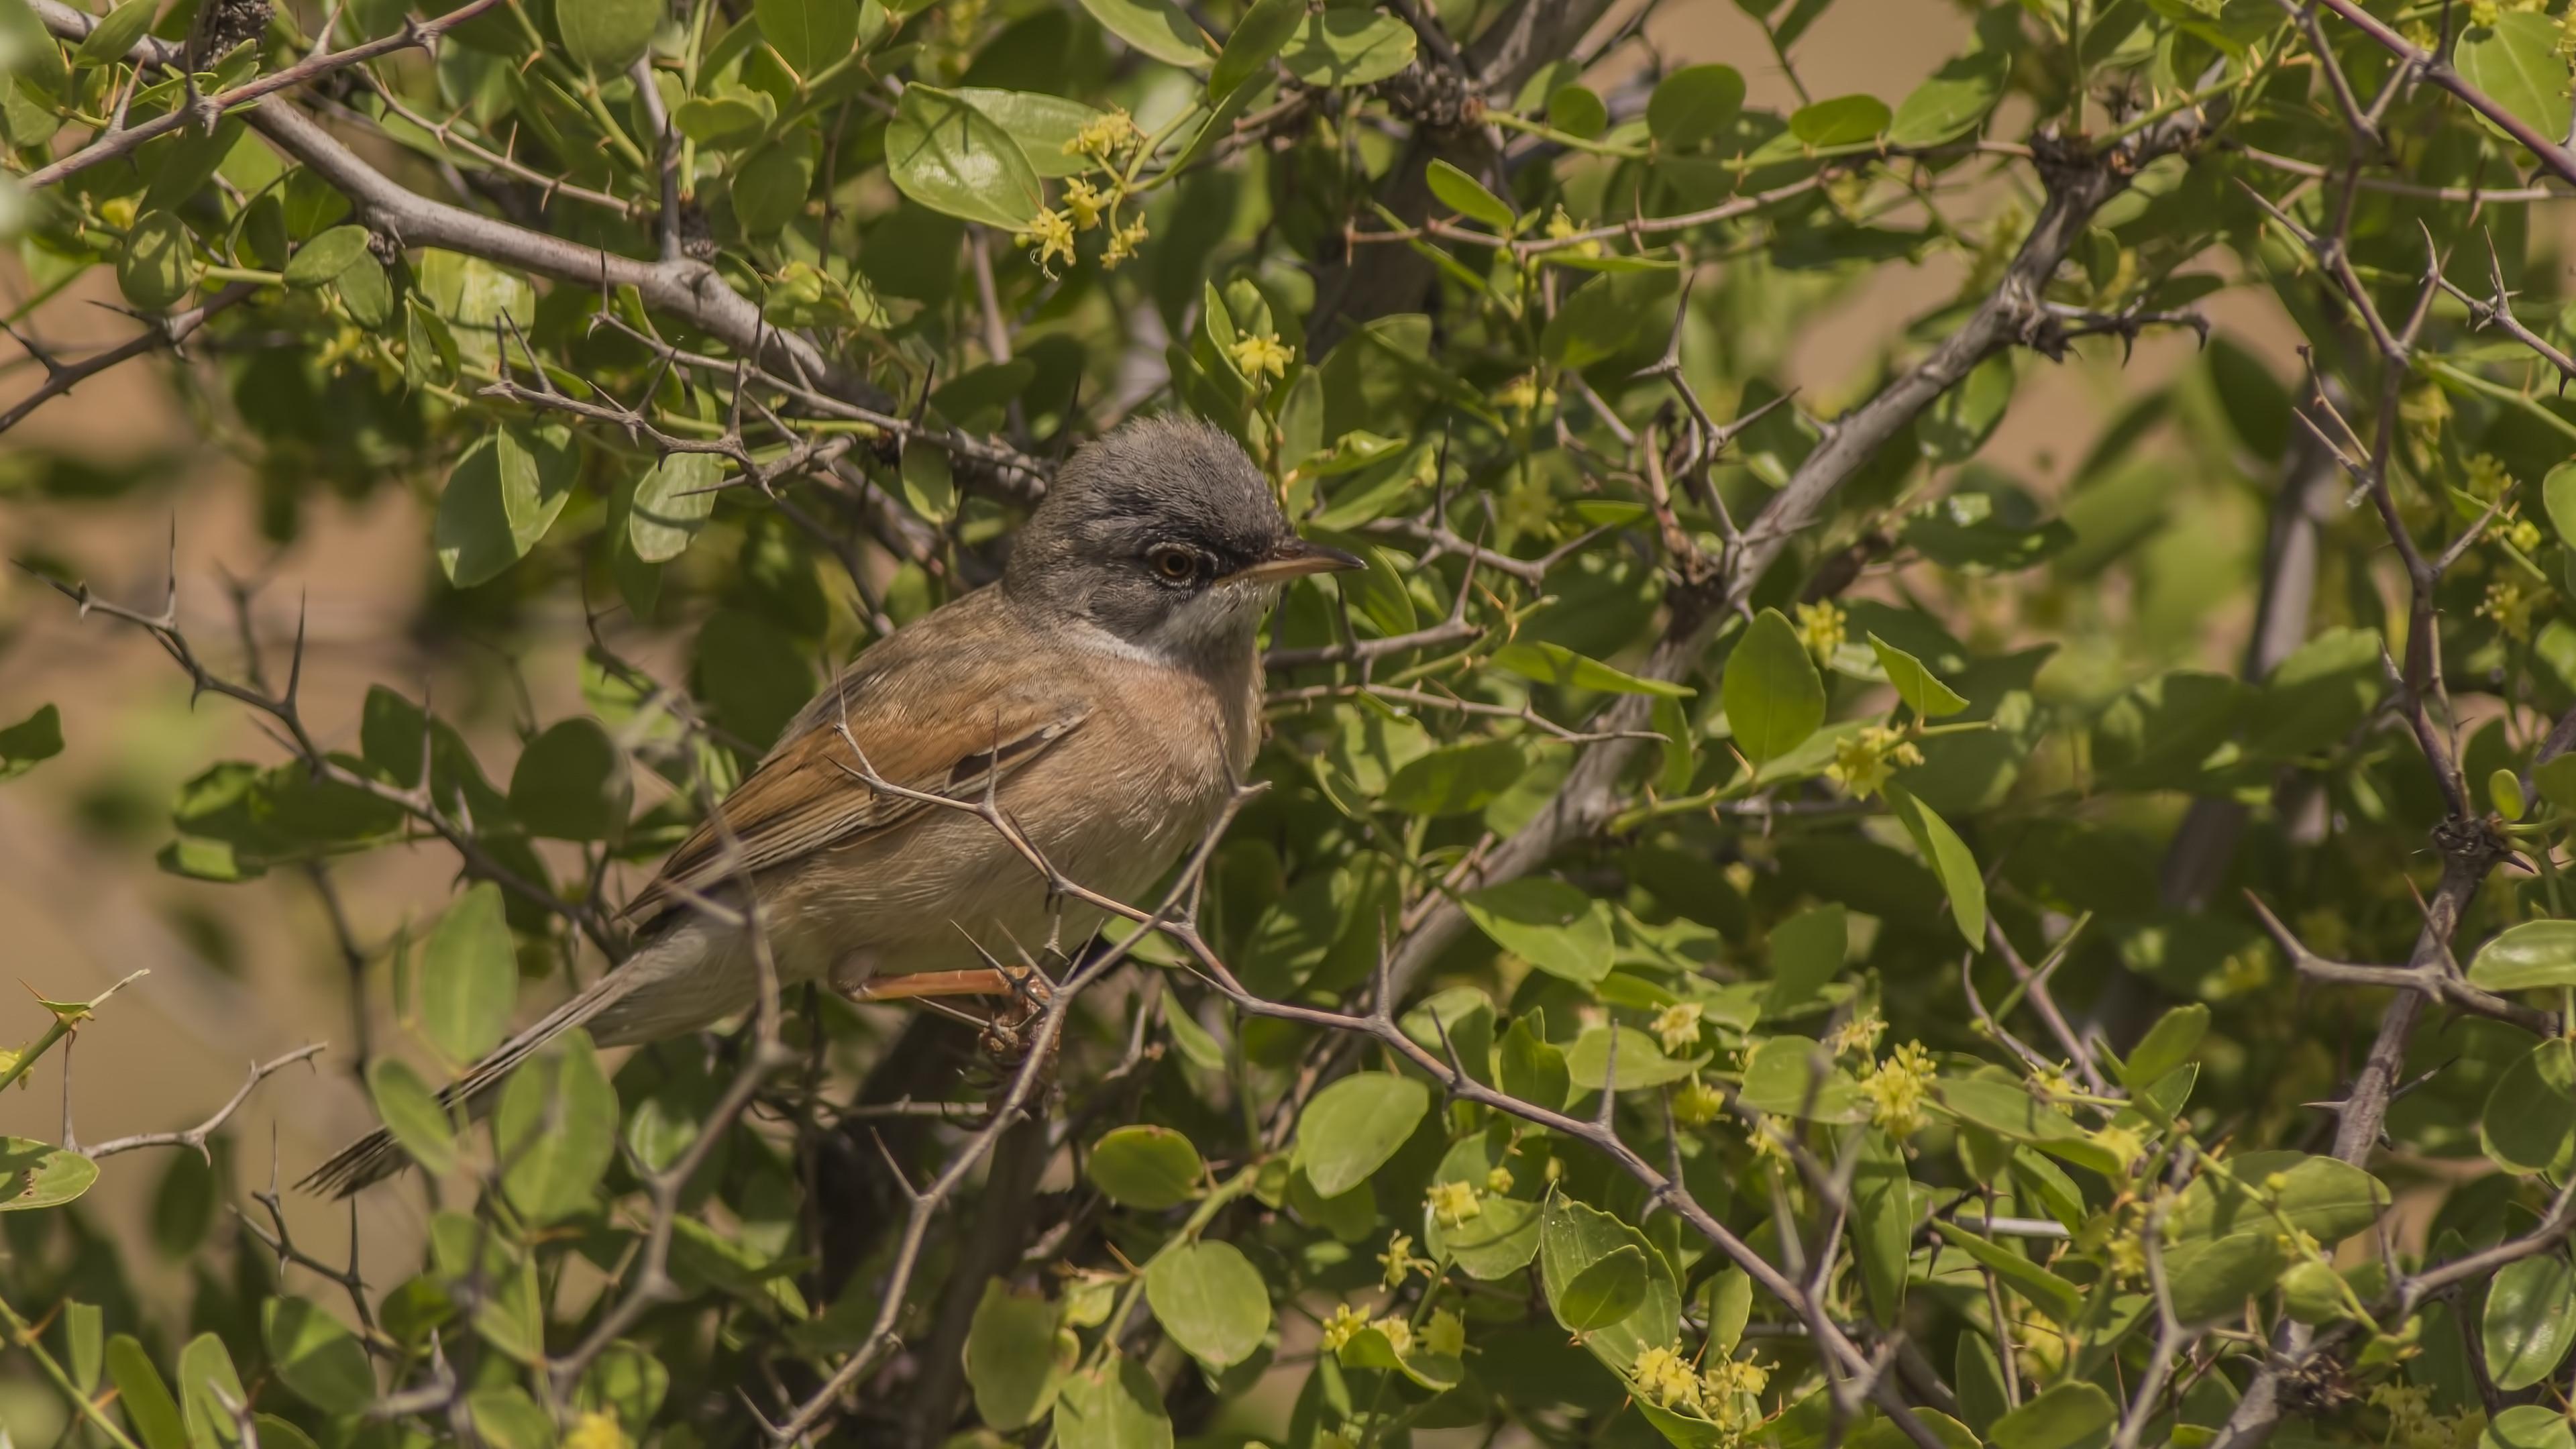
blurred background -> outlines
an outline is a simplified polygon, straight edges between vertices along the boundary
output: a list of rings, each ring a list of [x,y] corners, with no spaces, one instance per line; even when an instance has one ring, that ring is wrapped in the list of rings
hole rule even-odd
[[[231,1192],[208,1193],[203,1168],[165,1152],[109,1160],[90,1216],[126,1241],[131,1272],[184,1277],[203,1217],[248,1188],[290,1183],[374,1118],[350,1067],[361,1028],[385,1042],[392,1023],[353,1021],[348,969],[322,890],[292,868],[234,887],[184,880],[156,869],[174,789],[215,760],[281,758],[244,711],[218,698],[191,701],[187,679],[140,630],[91,616],[22,568],[0,573],[0,724],[58,703],[66,752],[0,792],[0,973],[51,999],[87,998],[130,972],[149,971],[78,1036],[68,1109],[54,1060],[0,1102],[0,1131],[54,1140],[69,1118],[82,1140],[193,1125],[233,1093],[250,1062],[323,1041],[330,1050],[261,1088],[228,1132]],[[246,466],[216,373],[200,358],[184,376],[162,361],[127,365],[51,405],[0,443],[0,552],[136,607],[158,609],[175,556],[177,615],[219,669],[236,670],[248,642],[281,682],[302,621],[304,713],[325,746],[356,748],[360,703],[371,680],[428,692],[479,741],[506,746],[523,723],[579,710],[579,617],[547,621],[537,653],[478,625],[472,601],[445,589],[424,546],[437,479],[387,477],[348,497]],[[2177,453],[2158,534],[2099,602],[2111,628],[2154,628],[2164,647],[2130,656],[2143,668],[2192,660],[2232,670],[2245,627],[2239,588],[2261,547],[2261,497],[2241,478],[2195,478]],[[2025,357],[2023,391],[1983,458],[2050,497],[2123,402],[2178,378],[2208,401],[2195,339],[2186,331],[2143,338],[2124,367],[2108,345],[2057,366]],[[1804,275],[1796,285],[1845,288],[1800,337],[1770,340],[1809,410],[1829,415],[1866,384],[1909,320],[1958,293],[1966,261],[1950,254],[1840,282]],[[1851,0],[1827,13],[1795,53],[1811,94],[1902,94],[1960,47],[1968,22],[1947,0]],[[333,872],[348,931],[369,951],[449,898],[448,852],[378,851]],[[1672,0],[1647,29],[1669,63],[1725,60],[1746,74],[1752,105],[1797,104],[1759,35],[1728,0]],[[298,1239],[326,1259],[344,1253],[354,1226],[362,1268],[408,1271],[424,1223],[417,1193],[370,1193],[352,1218],[286,1188]],[[132,335],[103,268],[17,324],[40,345],[76,352]],[[2217,329],[2291,386],[2294,336],[2261,292],[2238,289],[2209,299]],[[685,645],[617,616],[619,648],[668,678],[684,669]],[[26,395],[43,374],[21,345],[0,344],[0,405]],[[0,1001],[0,1046],[35,1036],[46,1023],[34,1000]],[[2088,677],[2077,641],[2057,667],[2063,688],[2106,691],[2129,681]],[[14,314],[33,290],[14,253],[0,257],[0,299]],[[0,1425],[61,1412],[40,1394],[20,1401],[0,1385]],[[2002,620],[2003,633],[2050,633],[2045,621]],[[235,595],[247,597],[251,640],[237,636]],[[53,1437],[32,1420],[14,1426],[21,1440]]]

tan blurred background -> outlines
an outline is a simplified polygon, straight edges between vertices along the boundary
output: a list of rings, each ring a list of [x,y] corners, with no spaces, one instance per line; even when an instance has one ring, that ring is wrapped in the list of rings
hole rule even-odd
[[[138,968],[151,971],[81,1033],[73,1060],[77,1133],[86,1140],[194,1124],[236,1089],[249,1062],[323,1040],[332,1052],[265,1085],[233,1123],[244,1186],[266,1184],[272,1146],[287,1183],[374,1119],[349,1070],[347,976],[311,884],[292,872],[231,888],[176,879],[154,868],[172,788],[218,758],[280,759],[243,709],[214,697],[190,705],[186,680],[140,631],[76,611],[42,584],[13,569],[0,576],[0,724],[54,701],[65,715],[66,753],[0,791],[0,972],[53,999],[87,997]],[[258,633],[282,671],[300,600],[310,615],[304,710],[325,745],[355,748],[359,702],[372,680],[418,695],[428,660],[404,631],[426,580],[429,500],[386,489],[363,507],[315,503],[300,541],[276,554],[256,534],[252,482],[153,362],[104,375],[0,440],[0,453],[44,445],[114,464],[163,452],[179,456],[183,482],[112,505],[55,505],[0,493],[0,550],[69,560],[111,598],[157,608],[169,532],[176,527],[180,618],[223,669],[238,666],[225,579],[259,580]],[[1801,73],[1818,98],[1861,90],[1898,97],[1961,46],[1967,22],[1947,0],[1843,0],[1796,50]],[[1989,455],[2043,484],[2081,453],[2108,406],[2190,363],[2189,336],[2146,340],[2123,373],[2113,347],[2042,373],[2011,414]],[[1827,403],[1838,401],[1910,315],[1956,291],[1961,269],[1948,258],[1868,278],[1796,347],[1793,380]],[[434,916],[452,885],[446,851],[380,852],[337,869],[358,937],[372,948],[407,920]],[[1755,104],[1796,104],[1758,35],[1729,0],[1682,0],[1666,6],[1649,32],[1675,61],[1725,60],[1743,70]],[[133,1245],[129,1260],[147,1294],[180,1270],[154,1258],[144,1226],[164,1155],[138,1152],[111,1160],[89,1206]],[[424,1211],[416,1189],[372,1192],[358,1215],[370,1277],[382,1284],[413,1262]],[[130,335],[101,273],[39,311],[31,330],[49,344],[73,348]],[[578,710],[575,618],[520,665],[541,720]],[[0,1104],[0,1131],[54,1140],[63,1129],[60,1062],[46,1062]],[[2262,304],[2218,298],[2217,316],[2286,376],[2294,359]],[[289,1198],[298,1238],[327,1260],[345,1254],[350,1223],[340,1210]],[[45,1023],[34,1001],[0,998],[0,1045],[35,1036]],[[23,396],[39,375],[9,348],[0,402]],[[510,739],[507,701],[470,723],[486,746]],[[0,305],[27,295],[13,259],[0,263]],[[506,781],[507,748],[486,748],[487,769]]]

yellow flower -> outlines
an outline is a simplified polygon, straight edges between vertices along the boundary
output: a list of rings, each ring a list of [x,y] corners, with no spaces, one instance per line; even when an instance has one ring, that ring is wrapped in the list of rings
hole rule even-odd
[[[1825,1045],[1837,1056],[1874,1054],[1877,1042],[1886,1030],[1886,1023],[1873,1008],[1847,1020],[1826,1037]]]
[[[2470,0],[2467,16],[2472,27],[2492,27],[2496,22],[2501,8],[2497,0]]]
[[[1694,1074],[1673,1096],[1672,1109],[1676,1124],[1684,1126],[1699,1126],[1715,1119],[1724,1109],[1724,1096],[1719,1090],[1704,1083]]]
[[[1077,177],[1068,182],[1064,195],[1064,202],[1079,230],[1091,230],[1099,224],[1101,214],[1113,203],[1114,198],[1096,189],[1088,179]]]
[[[1074,230],[1071,220],[1064,213],[1049,209],[1038,212],[1027,230],[1014,238],[1019,246],[1037,248],[1036,264],[1053,275],[1048,263],[1059,254],[1069,265],[1074,259]]]
[[[1391,1291],[1401,1286],[1412,1273],[1417,1271],[1428,1273],[1438,1266],[1430,1261],[1415,1257],[1412,1253],[1413,1240],[1408,1234],[1398,1231],[1391,1235],[1388,1250],[1377,1258],[1385,1270],[1383,1278],[1384,1286]]]
[[[1704,1411],[1712,1420],[1729,1429],[1740,1429],[1760,1420],[1761,1413],[1757,1397],[1767,1386],[1768,1371],[1749,1361],[1722,1359],[1710,1368],[1703,1379]]]
[[[1665,1008],[1654,1020],[1651,1027],[1667,1055],[1674,1055],[1701,1041],[1703,1006],[1696,1002],[1684,1002]]]
[[[628,1449],[629,1441],[618,1421],[611,1415],[594,1411],[582,1413],[562,1441],[564,1449]]]
[[[1861,1092],[1872,1102],[1872,1122],[1900,1141],[1921,1128],[1924,1120],[1923,1108],[1936,1068],[1930,1054],[1917,1042],[1910,1041],[1896,1048],[1885,1061],[1878,1064],[1860,1083]]]
[[[1445,1309],[1435,1310],[1422,1332],[1422,1344],[1428,1352],[1453,1357],[1460,1355],[1465,1347],[1465,1333],[1463,1321],[1458,1314]]]
[[[1837,742],[1834,761],[1824,773],[1842,785],[1857,799],[1865,799],[1879,792],[1897,769],[1922,764],[1922,752],[1899,730],[1883,726],[1869,726]]]
[[[2146,1151],[2144,1140],[2135,1131],[2114,1125],[2107,1125],[2091,1133],[2092,1142],[2106,1150],[2124,1167],[2137,1161]]]
[[[1515,1180],[1513,1175],[1507,1167],[1497,1165],[1488,1172],[1484,1189],[1488,1195],[1502,1196],[1508,1193],[1514,1185]]]
[[[1386,1338],[1389,1344],[1400,1357],[1411,1350],[1413,1335],[1410,1325],[1401,1314],[1390,1314],[1371,1322],[1368,1326],[1376,1329]]]
[[[1126,141],[1143,133],[1124,108],[1113,108],[1083,126],[1075,137],[1065,142],[1061,149],[1064,155],[1086,155],[1103,162]]]
[[[1478,1192],[1472,1184],[1460,1181],[1435,1184],[1427,1195],[1427,1202],[1436,1220],[1444,1226],[1454,1228],[1467,1220],[1482,1215]]]
[[[1685,1357],[1672,1348],[1650,1347],[1639,1354],[1632,1369],[1639,1393],[1664,1409],[1686,1408],[1699,1411],[1703,1406],[1703,1387],[1701,1379]]]
[[[1322,1324],[1321,1344],[1324,1350],[1338,1352],[1360,1330],[1369,1326],[1368,1318],[1345,1302],[1336,1306],[1335,1312]]]
[[[2518,641],[2527,639],[2530,635],[2533,615],[2545,599],[2537,590],[2527,590],[2518,580],[2507,578],[2491,583],[2486,589],[2484,599],[2476,611],[2477,615],[2493,620],[2505,634]]]
[[[1555,209],[1545,229],[1545,234],[1552,239],[1562,239],[1576,235],[1585,229],[1568,215],[1560,204]],[[1561,250],[1565,255],[1581,257],[1597,257],[1603,255],[1603,248],[1599,239],[1583,240]]]
[[[1140,217],[1128,225],[1114,232],[1100,259],[1105,269],[1114,270],[1123,262],[1136,254],[1141,244],[1149,235],[1147,223]]]
[[[1231,347],[1230,355],[1237,368],[1246,379],[1257,383],[1264,374],[1284,377],[1285,369],[1293,359],[1293,354],[1274,333],[1257,336],[1243,336]]]
[[[1531,372],[1515,378],[1493,394],[1493,399],[1498,406],[1516,411],[1528,411],[1552,406],[1558,397],[1553,389],[1544,389],[1539,386],[1536,372]]]
[[[1797,628],[1802,641],[1821,667],[1829,662],[1846,640],[1846,615],[1831,600],[1811,604],[1803,603],[1795,605]]]
[[[2505,541],[2528,558],[2543,543],[2543,535],[2537,525],[2528,519],[2517,519],[2501,530]]]
[[[2107,1245],[2111,1269],[2115,1277],[2123,1281],[2132,1282],[2148,1277],[2148,1268],[2143,1239],[2133,1231],[2115,1235]]]
[[[2466,464],[2467,491],[2482,502],[2491,503],[2504,495],[2517,481],[2503,462],[2492,454],[2480,453]]]

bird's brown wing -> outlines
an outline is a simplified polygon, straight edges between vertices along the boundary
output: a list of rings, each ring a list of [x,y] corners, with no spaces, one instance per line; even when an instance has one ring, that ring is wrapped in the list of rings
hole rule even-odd
[[[1081,726],[1091,711],[1079,693],[1058,680],[974,664],[972,650],[964,658],[891,660],[835,685],[845,710],[829,713],[809,708],[800,725],[719,808],[717,820],[704,824],[670,856],[654,882],[627,908],[631,918],[649,920],[746,874],[761,872],[867,833],[893,828],[924,810],[947,808],[874,790],[863,774],[911,791],[973,802]],[[730,833],[739,853],[726,849]]]

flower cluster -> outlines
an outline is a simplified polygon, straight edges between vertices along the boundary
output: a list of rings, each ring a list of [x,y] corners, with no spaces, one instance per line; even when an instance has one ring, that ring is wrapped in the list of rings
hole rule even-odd
[[[1294,355],[1274,332],[1257,336],[1244,336],[1230,348],[1230,356],[1238,371],[1249,381],[1258,384],[1264,375],[1283,377]]]
[[[1458,1314],[1446,1309],[1434,1310],[1420,1335],[1423,1348],[1430,1353],[1456,1357],[1463,1352],[1465,1345],[1465,1332],[1463,1320]]]
[[[1074,259],[1074,223],[1066,213],[1051,209],[1041,209],[1032,220],[1028,228],[1015,236],[1015,245],[1036,250],[1036,263],[1052,276],[1051,261],[1059,256],[1069,265]]]
[[[1478,1192],[1473,1184],[1461,1181],[1434,1184],[1427,1195],[1428,1205],[1434,1217],[1442,1226],[1454,1228],[1482,1213]]]
[[[1703,1008],[1699,1002],[1684,1002],[1665,1008],[1652,1022],[1651,1029],[1667,1055],[1676,1055],[1701,1041]]]
[[[1718,1089],[1703,1082],[1695,1074],[1673,1093],[1671,1108],[1676,1123],[1682,1126],[1698,1127],[1716,1119],[1724,1108],[1724,1096]]]
[[[1723,1358],[1703,1376],[1676,1348],[1651,1347],[1639,1354],[1631,1371],[1639,1394],[1666,1410],[1687,1410],[1725,1426],[1738,1427],[1744,1422],[1743,1401],[1760,1393],[1768,1384],[1768,1372],[1755,1363]]]
[[[1828,665],[1847,639],[1847,615],[1830,600],[1795,604],[1796,626],[1800,638],[1821,669]]]
[[[1413,1238],[1401,1230],[1392,1233],[1387,1251],[1376,1258],[1384,1269],[1383,1284],[1390,1291],[1399,1288],[1411,1274],[1418,1272],[1427,1275],[1437,1271],[1437,1263],[1412,1255]]]
[[[1873,1007],[1858,1013],[1846,1020],[1827,1036],[1824,1045],[1837,1057],[1849,1055],[1874,1055],[1878,1041],[1885,1033],[1888,1024]]]
[[[1897,1047],[1860,1081],[1860,1090],[1872,1103],[1872,1123],[1901,1141],[1921,1128],[1925,1119],[1923,1108],[1936,1073],[1934,1060],[1918,1041],[1909,1041]]]
[[[1897,769],[1922,764],[1924,755],[1899,729],[1882,726],[1869,726],[1837,742],[1834,761],[1825,770],[1828,777],[1842,784],[1855,798],[1866,799],[1880,791]]]
[[[2495,623],[2502,632],[2517,641],[2527,640],[2531,633],[2533,616],[2545,599],[2541,592],[2527,587],[2517,578],[2502,578],[2489,584],[2475,614]]]
[[[1338,1353],[1360,1331],[1370,1326],[1368,1316],[1347,1303],[1337,1305],[1332,1313],[1321,1325],[1321,1346],[1325,1351]]]
[[[562,1440],[563,1449],[628,1449],[631,1442],[614,1415],[590,1410],[580,1414]]]

